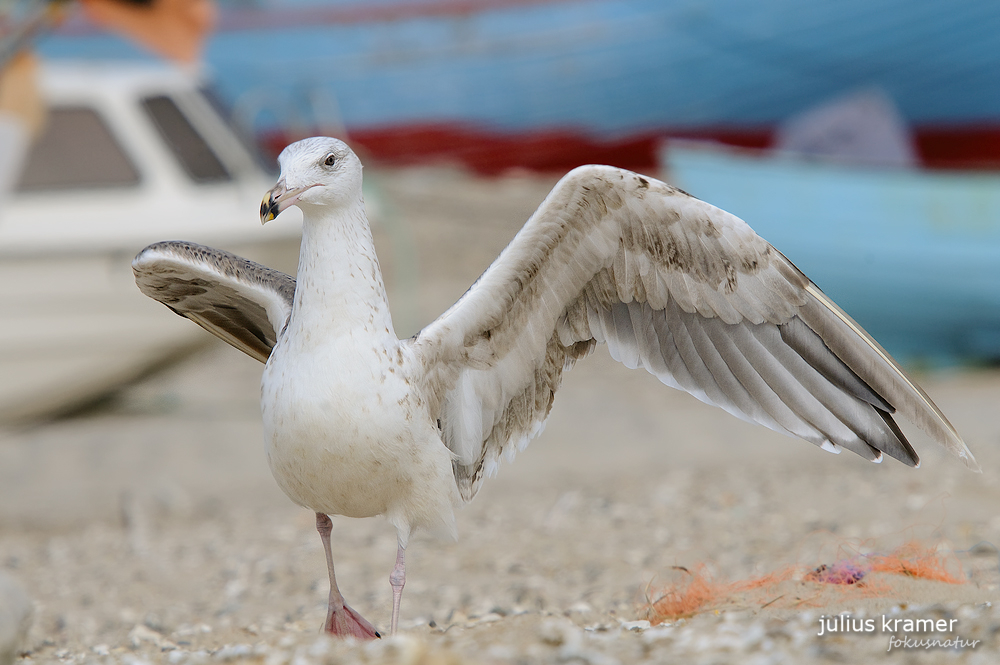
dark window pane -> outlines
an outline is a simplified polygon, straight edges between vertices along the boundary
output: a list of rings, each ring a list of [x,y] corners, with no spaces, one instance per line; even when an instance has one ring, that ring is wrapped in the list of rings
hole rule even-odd
[[[120,187],[138,185],[139,174],[103,120],[93,109],[86,107],[56,107],[49,109],[43,131],[32,144],[16,190],[25,192],[96,187]]]
[[[142,101],[143,106],[152,119],[163,138],[190,178],[198,183],[207,183],[227,181],[231,179],[229,172],[204,140],[197,132],[172,99],[166,96],[147,97]]]

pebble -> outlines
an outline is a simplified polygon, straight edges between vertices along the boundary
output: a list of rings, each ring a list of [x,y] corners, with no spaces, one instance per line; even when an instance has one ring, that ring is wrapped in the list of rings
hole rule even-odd
[[[622,629],[632,631],[642,632],[650,628],[652,624],[647,620],[637,620],[635,621],[623,621],[621,624]]]
[[[21,649],[25,647],[25,642],[32,620],[33,608],[32,603],[21,585],[5,572],[0,571],[0,665],[11,665],[19,655]]]
[[[172,650],[177,646],[165,638],[159,633],[142,624],[136,624],[131,630],[128,635],[128,640],[132,647],[137,649],[143,646],[144,642],[150,644],[162,650]]]
[[[232,645],[226,645],[213,655],[216,660],[225,662],[249,658],[254,652],[253,646],[246,644],[234,644]]]

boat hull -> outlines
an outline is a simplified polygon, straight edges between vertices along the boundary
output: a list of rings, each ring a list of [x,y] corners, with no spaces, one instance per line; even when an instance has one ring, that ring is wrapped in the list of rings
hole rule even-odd
[[[776,124],[823,100],[864,85],[884,89],[915,132],[924,163],[937,166],[1000,165],[1000,96],[994,94],[1000,59],[994,36],[1000,33],[1000,4],[925,0],[722,1],[710,3],[652,0],[344,0],[319,3],[262,3],[258,9],[225,9],[203,55],[221,94],[243,124],[253,128],[273,149],[311,132],[344,134],[375,158],[396,163],[448,158],[490,172],[513,166],[563,169],[583,163],[607,163],[646,171],[656,163],[656,137],[667,135],[715,139],[746,147],[766,147]],[[76,20],[39,44],[45,54],[57,57],[138,56],[138,49]]]
[[[663,164],[671,183],[740,217],[787,256],[893,354],[910,362],[1000,361],[1000,173],[869,169],[840,166],[671,143],[664,150]]]

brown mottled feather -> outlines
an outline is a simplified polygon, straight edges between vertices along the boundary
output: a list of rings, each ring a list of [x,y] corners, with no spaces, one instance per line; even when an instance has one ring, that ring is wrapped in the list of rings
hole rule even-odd
[[[424,390],[433,415],[441,424],[442,438],[455,454],[454,475],[466,500],[475,494],[485,473],[495,472],[501,454],[511,455],[542,428],[563,372],[598,343],[607,343],[613,356],[630,367],[642,366],[667,384],[684,390],[739,417],[835,450],[842,446],[876,462],[886,453],[910,465],[918,464],[917,456],[890,415],[897,409],[972,466],[976,464],[955,430],[926,395],[865,333],[844,322],[850,320],[783,256],[737,218],[665,184],[620,169],[591,166],[567,174],[496,261],[454,306],[410,341],[426,371]]]

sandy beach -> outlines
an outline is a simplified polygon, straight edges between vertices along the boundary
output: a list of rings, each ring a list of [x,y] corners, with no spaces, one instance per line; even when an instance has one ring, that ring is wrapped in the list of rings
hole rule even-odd
[[[290,503],[273,482],[264,460],[258,402],[261,364],[205,335],[205,345],[166,369],[130,385],[83,412],[54,421],[0,432],[0,567],[23,586],[35,603],[34,620],[18,662],[111,663],[621,663],[996,662],[1000,648],[1000,417],[1000,370],[944,370],[916,376],[962,434],[984,469],[975,475],[912,427],[903,427],[924,462],[916,471],[891,460],[877,466],[847,452],[839,456],[745,423],[612,361],[603,347],[568,373],[545,431],[458,513],[459,542],[439,541],[420,533],[410,542],[400,635],[371,644],[332,641],[320,635],[328,588],[323,553],[311,513]],[[483,181],[446,169],[366,172],[378,247],[400,336],[412,334],[457,299],[505,245],[556,181],[554,177],[516,176]],[[391,598],[388,576],[395,557],[395,530],[383,520],[334,519],[333,543],[340,587],[351,605],[387,633]],[[961,584],[941,582],[905,574],[871,573],[859,584],[835,585],[806,580],[808,572],[854,553],[890,553],[915,540],[945,563]],[[719,586],[792,569],[779,584],[719,596],[689,617],[650,625],[649,602],[665,585],[686,575],[675,567],[702,572]],[[871,621],[874,629],[821,634],[820,617],[844,613]],[[949,629],[922,633],[883,629],[885,619],[944,620]],[[295,250],[290,247],[281,269],[294,270]]]

